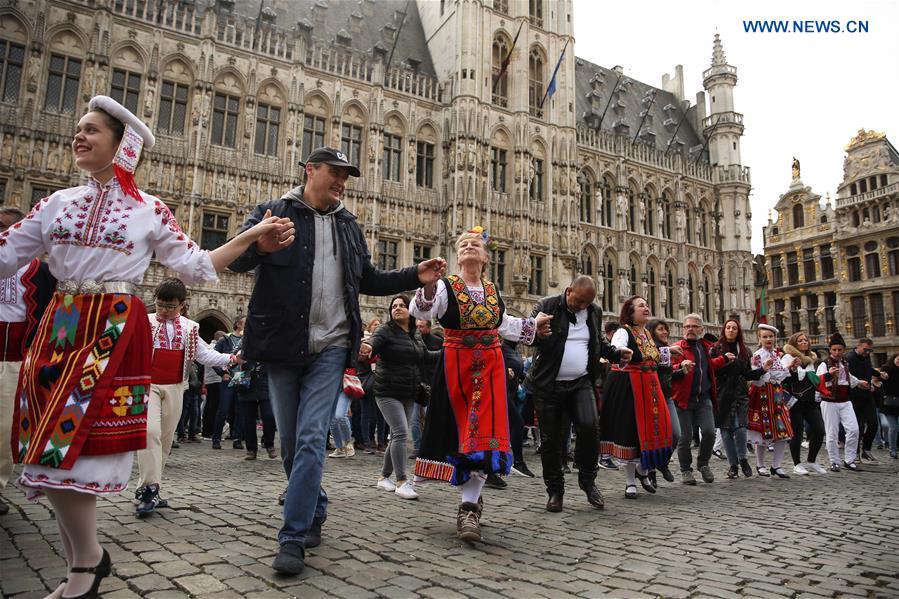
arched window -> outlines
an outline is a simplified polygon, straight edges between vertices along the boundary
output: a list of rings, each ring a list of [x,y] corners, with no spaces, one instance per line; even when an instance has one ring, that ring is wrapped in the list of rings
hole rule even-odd
[[[215,145],[236,148],[238,123],[241,112],[241,99],[246,95],[243,89],[243,84],[235,73],[228,71],[219,77],[215,84],[215,91],[213,99],[212,129],[210,142]]]
[[[141,56],[136,49],[130,46],[124,46],[118,50],[112,62],[113,66],[110,87],[110,96],[124,106],[133,113],[138,114],[140,101],[142,82],[142,74],[145,69]]]
[[[532,25],[543,28],[543,0],[529,0],[529,19]]]
[[[181,60],[173,60],[168,62],[163,70],[157,119],[157,132],[173,135],[183,135],[186,127],[186,120],[189,113],[189,106],[190,90],[193,80],[190,70],[186,63]]]
[[[257,95],[256,118],[256,126],[254,144],[254,153],[277,157],[279,150],[280,129],[284,103],[284,97],[279,88],[274,83],[269,83],[259,90]]]
[[[665,307],[665,318],[673,318],[675,313],[674,308],[676,300],[675,289],[675,281],[674,272],[670,266],[666,268],[665,277],[663,283],[666,289],[666,297],[667,301]]]
[[[636,295],[640,293],[640,289],[638,283],[637,271],[634,264],[632,263],[629,270],[629,277],[631,293],[632,295]]]
[[[615,265],[611,259],[606,261],[603,271],[603,287],[604,291],[603,296],[603,310],[610,313],[614,313],[615,305],[615,288],[614,283]]]
[[[895,276],[899,275],[899,237],[891,237],[887,239],[888,255],[888,276]]]
[[[529,107],[530,115],[539,118],[543,118],[543,109],[539,106],[543,98],[545,76],[544,78],[545,62],[540,50],[535,47],[531,51],[529,55]]]
[[[868,278],[875,278],[881,276],[880,261],[877,242],[873,241],[869,241],[864,245],[865,255],[865,263],[866,273]]]
[[[848,246],[846,252],[848,256],[847,263],[848,278],[849,282],[854,282],[861,281],[861,259],[858,246]]]
[[[593,224],[595,211],[594,206],[594,186],[591,178],[586,172],[582,172],[578,177],[578,181],[580,186],[580,221]]]
[[[670,193],[666,190],[662,195],[661,201],[662,213],[662,236],[666,239],[673,239],[672,230],[672,205],[670,197]]]
[[[615,207],[613,196],[614,185],[612,179],[606,175],[603,179],[601,188],[602,200],[601,215],[602,213],[602,225],[610,228],[614,227]]]
[[[45,87],[44,110],[64,114],[74,114],[78,103],[78,93],[82,71],[82,61],[83,51],[81,40],[73,33],[67,30],[58,34],[53,40],[50,46],[49,68]],[[105,89],[100,93],[106,93]]]
[[[798,203],[793,206],[792,210],[793,226],[795,228],[800,228],[804,227],[804,212],[803,207],[801,203]]]
[[[492,102],[498,106],[507,107],[508,103],[509,68],[499,76],[502,71],[502,64],[508,54],[510,45],[506,37],[499,33],[493,40],[492,55]]]
[[[26,59],[27,31],[23,23],[13,16],[8,14],[0,16],[0,28],[3,32],[3,39],[0,39],[0,102],[14,104],[18,102],[24,65]]]

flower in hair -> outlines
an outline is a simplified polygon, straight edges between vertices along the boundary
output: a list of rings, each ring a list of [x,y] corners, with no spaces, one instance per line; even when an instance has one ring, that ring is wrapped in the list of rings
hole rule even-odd
[[[477,225],[473,227],[467,232],[476,234],[481,236],[484,246],[488,249],[492,251],[496,250],[498,248],[498,244],[495,240],[484,227],[480,225]]]

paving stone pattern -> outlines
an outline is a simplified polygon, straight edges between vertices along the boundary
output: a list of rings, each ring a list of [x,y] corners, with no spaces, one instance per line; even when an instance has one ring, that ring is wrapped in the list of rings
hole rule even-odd
[[[374,488],[381,458],[360,453],[352,459],[327,459],[324,485],[332,501],[321,547],[308,551],[306,572],[300,577],[281,577],[270,569],[282,516],[275,499],[286,483],[279,460],[244,461],[242,450],[213,451],[207,442],[177,448],[167,466],[163,493],[173,506],[142,522],[133,515],[132,492],[99,502],[99,536],[114,560],[114,573],[100,586],[106,598],[249,597],[427,598],[574,597],[899,597],[899,464],[882,451],[875,452],[880,462],[860,472],[776,479],[724,480],[725,462],[712,459],[717,482],[690,487],[660,482],[659,493],[626,501],[622,472],[600,471],[599,484],[607,498],[604,512],[591,508],[570,475],[563,513],[551,514],[544,510],[546,495],[541,479],[511,478],[507,490],[484,489],[483,545],[465,546],[455,537],[456,490],[437,482],[418,486],[421,499],[411,502]],[[0,519],[0,574],[3,595],[20,599],[44,596],[66,573],[56,525],[47,502],[30,503],[11,485],[2,494],[12,510]],[[529,465],[539,475],[539,458],[528,448]]]

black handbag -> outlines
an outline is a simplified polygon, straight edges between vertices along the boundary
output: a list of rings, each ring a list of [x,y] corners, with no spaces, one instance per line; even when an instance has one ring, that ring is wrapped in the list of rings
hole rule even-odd
[[[420,382],[415,400],[417,404],[423,407],[427,407],[429,405],[431,393],[431,387],[424,382]]]

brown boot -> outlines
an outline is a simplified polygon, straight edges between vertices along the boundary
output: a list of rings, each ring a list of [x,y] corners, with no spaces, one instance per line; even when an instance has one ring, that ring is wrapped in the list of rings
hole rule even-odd
[[[479,520],[482,512],[481,506],[476,503],[463,502],[459,507],[457,518],[457,530],[460,539],[467,542],[474,542],[482,540]]]
[[[257,453],[258,452],[254,451],[247,450],[246,453],[244,460],[256,460],[257,458]]]

